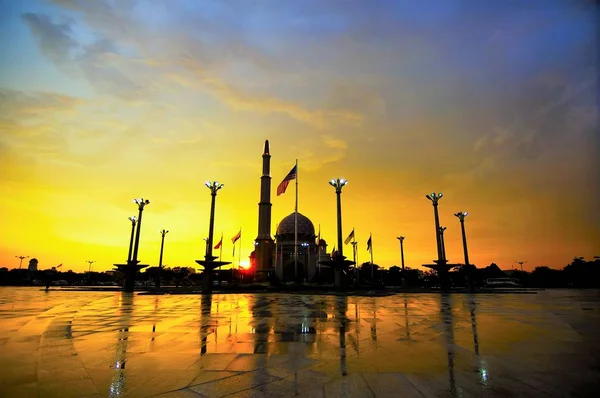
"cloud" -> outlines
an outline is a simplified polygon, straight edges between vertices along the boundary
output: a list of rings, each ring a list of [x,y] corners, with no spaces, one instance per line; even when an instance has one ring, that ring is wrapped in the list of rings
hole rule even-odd
[[[169,2],[169,14],[156,14],[165,4],[159,2],[150,4],[142,11],[134,7],[134,2],[114,3],[99,0],[92,3],[73,0],[59,0],[56,4],[81,14],[98,40],[90,45],[79,44],[83,53],[76,61],[81,75],[101,93],[116,95],[126,100],[146,99],[156,91],[165,92],[173,84],[177,85],[176,90],[189,89],[206,91],[234,110],[250,111],[260,115],[283,114],[317,129],[325,129],[337,126],[358,126],[365,120],[362,108],[346,103],[326,104],[305,99],[301,101],[286,99],[272,89],[277,84],[282,87],[309,83],[304,79],[298,80],[299,73],[249,39],[244,31],[226,23],[239,16],[232,8],[215,5],[213,11],[224,17],[224,23],[216,23],[214,16],[206,15],[206,10],[183,2],[172,8]],[[64,26],[64,39],[72,39],[72,29]],[[153,24],[168,24],[168,29],[158,32]],[[50,57],[58,62],[64,54],[54,52]],[[138,54],[138,58],[123,55],[123,51]],[[143,16],[152,15],[152,20],[147,22]],[[247,79],[248,72],[254,75],[252,79]],[[242,67],[242,71],[238,73],[231,72]],[[354,95],[365,100],[367,96]],[[374,106],[382,107],[380,102]]]
[[[58,65],[63,65],[73,58],[75,50],[79,49],[79,44],[71,38],[73,32],[71,26],[72,21],[56,22],[46,15],[33,13],[25,13],[22,17],[26,24],[31,30],[43,54]]]
[[[307,123],[316,128],[323,129],[339,125],[357,125],[363,121],[363,115],[343,109],[324,110],[320,109],[310,110],[296,103],[267,95],[246,92],[240,88],[230,85],[215,75],[210,74],[199,62],[189,55],[181,57],[184,67],[193,74],[201,85],[218,98],[237,110],[253,110],[263,114],[278,113],[286,114],[294,119]],[[193,84],[191,79],[187,79],[187,84]],[[182,81],[182,77],[178,76],[178,81]]]
[[[0,108],[0,118],[5,119],[9,118],[16,119],[25,116],[35,116],[42,113],[49,112],[72,112],[78,107],[86,103],[83,99],[56,93],[40,92],[27,92],[2,88],[0,86],[0,102],[2,105]]]

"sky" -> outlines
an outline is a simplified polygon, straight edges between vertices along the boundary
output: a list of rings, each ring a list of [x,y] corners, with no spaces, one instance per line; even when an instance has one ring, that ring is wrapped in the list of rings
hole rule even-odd
[[[167,229],[163,265],[192,267],[204,254],[211,198],[205,180],[218,180],[226,185],[217,195],[215,233],[225,237],[223,260],[231,261],[231,238],[242,228],[242,262],[247,260],[257,234],[262,147],[269,138],[272,158],[273,232],[278,221],[294,211],[294,184],[280,197],[275,196],[276,186],[299,160],[299,212],[310,218],[331,246],[336,242],[336,194],[327,181],[341,176],[349,181],[342,194],[344,236],[355,230],[361,263],[369,258],[365,242],[372,233],[374,262],[385,267],[400,264],[398,235],[403,235],[406,266],[417,268],[437,258],[432,206],[424,194],[443,191],[439,208],[449,262],[463,263],[460,223],[453,213],[469,211],[465,224],[471,263],[483,268],[493,262],[509,270],[515,261],[526,261],[525,270],[543,265],[561,269],[575,256],[600,256],[598,97],[598,11],[593,1],[531,0],[320,1],[236,0],[93,0],[0,0],[0,266],[18,267],[19,255],[37,258],[42,269],[60,264],[75,271],[87,270],[89,259],[100,272],[126,260],[130,233],[129,217],[138,213],[132,197],[150,199],[143,218],[139,255],[142,264],[158,265],[161,229]]]

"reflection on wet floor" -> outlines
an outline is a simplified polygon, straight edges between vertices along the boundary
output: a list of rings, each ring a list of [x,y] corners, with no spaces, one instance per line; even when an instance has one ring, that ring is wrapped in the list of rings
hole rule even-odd
[[[451,397],[508,396],[595,396],[598,391],[600,347],[600,299],[595,292],[545,292],[535,295],[402,294],[388,297],[361,297],[269,294],[156,296],[103,292],[44,292],[26,288],[1,288],[0,293],[0,396],[103,396],[148,396],[171,393],[175,396],[309,396],[447,396]]]

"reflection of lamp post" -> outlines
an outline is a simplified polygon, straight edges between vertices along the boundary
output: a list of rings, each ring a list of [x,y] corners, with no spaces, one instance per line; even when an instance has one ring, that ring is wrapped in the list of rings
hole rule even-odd
[[[165,237],[166,235],[169,231],[164,229],[159,231],[161,235],[161,245],[159,259],[159,267],[158,274],[156,278],[155,285],[156,288],[160,288],[161,279],[163,266],[162,265],[163,253]]]
[[[443,197],[443,193],[435,194],[437,193],[426,194],[426,198],[432,202],[434,210],[435,226],[436,235],[437,249],[438,258],[437,263],[440,265],[445,265],[445,259],[443,256],[440,235],[439,230],[440,226],[438,210],[438,204],[439,200]]]
[[[339,330],[340,363],[340,371],[342,376],[347,376],[346,346],[346,328],[348,321],[346,313],[348,308],[348,298],[345,296],[337,296],[335,303],[335,311],[334,315],[338,324]]]
[[[214,261],[217,257],[212,255],[213,246],[214,230],[215,207],[217,192],[225,185],[214,180],[214,182],[206,181],[205,186],[211,191],[211,205],[209,227],[209,235],[206,243],[207,245],[206,249],[205,260],[195,260],[198,264],[204,267],[203,280],[203,293],[212,293],[212,282],[214,269],[223,265],[230,264],[230,262]]]
[[[28,256],[15,256],[15,257],[20,259],[19,269],[21,269],[22,265],[23,258],[24,259],[26,259],[30,257]]]
[[[130,241],[127,261],[130,262],[131,260],[132,253],[134,240],[135,229],[137,222],[137,217],[135,216],[131,216],[133,217],[128,217],[132,225],[132,227]]]
[[[450,390],[450,396],[457,396],[456,391],[457,393],[456,385],[454,364],[455,366],[455,343],[453,325],[454,327],[454,322],[452,310],[452,297],[447,293],[441,294],[441,300],[440,304],[441,308],[441,318],[445,343],[447,350],[447,365],[449,374]]]
[[[400,236],[396,238],[399,240],[400,244],[401,257],[402,277],[402,286],[406,288],[405,268],[404,256],[403,249],[403,242],[405,238],[404,236]]]

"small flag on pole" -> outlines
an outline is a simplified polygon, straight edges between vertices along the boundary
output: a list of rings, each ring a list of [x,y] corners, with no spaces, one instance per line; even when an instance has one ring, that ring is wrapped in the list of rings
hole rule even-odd
[[[344,242],[345,245],[346,243],[346,245],[352,241],[353,238],[354,240],[354,228],[351,233],[348,236]]]
[[[372,249],[372,237],[371,235],[367,242],[367,251],[371,251]]]
[[[241,230],[232,238],[232,242],[234,245],[236,241],[240,239],[241,235]]]
[[[221,237],[221,240],[217,243],[218,244],[214,246],[214,249],[219,249],[221,247],[223,239],[223,237]]]
[[[277,196],[279,196],[285,192],[290,181],[296,179],[297,173],[297,166],[295,165],[292,169],[279,185],[277,188]]]

